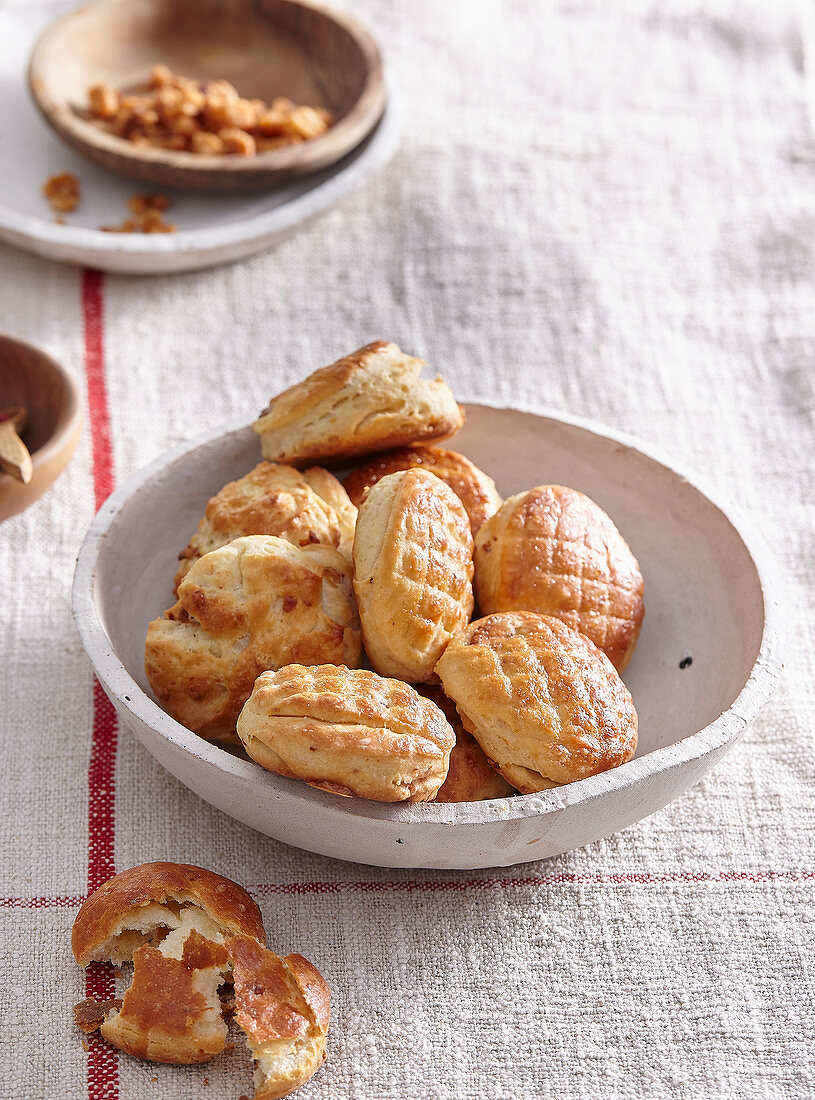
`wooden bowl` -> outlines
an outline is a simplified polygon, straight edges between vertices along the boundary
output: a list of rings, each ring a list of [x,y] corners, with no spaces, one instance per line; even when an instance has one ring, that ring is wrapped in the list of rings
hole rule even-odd
[[[277,839],[325,855],[382,866],[456,868],[502,866],[540,859],[604,837],[658,810],[698,780],[731,747],[771,693],[780,671],[776,626],[780,615],[767,581],[771,571],[760,543],[747,539],[720,507],[689,479],[626,438],[581,420],[468,404],[466,425],[452,444],[493,476],[504,496],[546,481],[583,489],[612,515],[638,558],[645,578],[646,615],[639,644],[624,675],[640,715],[638,757],[617,769],[539,794],[474,803],[390,805],[340,797],[264,771],[259,765],[207,743],[173,720],[155,702],[144,674],[144,641],[149,620],[173,603],[171,588],[179,549],[185,545],[211,495],[227,481],[242,475],[261,459],[257,439],[248,426],[177,450],[136,475],[101,507],[79,555],[74,583],[73,612],[93,667],[123,721],[167,769],[198,794],[231,816]]]
[[[147,183],[188,189],[232,191],[268,187],[290,176],[310,173],[334,163],[357,146],[374,127],[384,111],[386,96],[380,53],[370,34],[351,16],[328,9],[313,0],[98,0],[58,19],[48,27],[35,44],[29,67],[29,85],[35,101],[45,118],[61,137],[100,166]],[[244,97],[270,100],[285,95],[298,103],[331,109],[337,121],[325,134],[302,143],[246,157],[231,155],[208,156],[138,146],[101,128],[89,115],[88,89],[102,81],[128,91],[143,88],[154,63],[165,62],[173,71],[196,79],[229,79]]]
[[[81,429],[81,407],[77,386],[69,374],[54,360],[34,346],[0,334],[0,393],[2,406],[23,405],[28,409],[28,422],[22,436],[32,456],[33,476],[29,484],[23,484],[4,472],[0,472],[0,522],[28,507],[50,487],[68,463],[76,447]]]

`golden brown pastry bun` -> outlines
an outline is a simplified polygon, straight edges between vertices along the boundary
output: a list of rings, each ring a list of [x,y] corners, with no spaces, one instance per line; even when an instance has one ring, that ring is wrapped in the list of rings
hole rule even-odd
[[[441,803],[480,801],[511,796],[517,793],[491,765],[475,738],[464,728],[454,703],[436,685],[424,685],[417,689],[442,710],[455,733],[456,742],[451,752],[447,776],[436,796],[435,801]]]
[[[259,908],[247,892],[235,882],[201,867],[168,862],[151,862],[123,871],[106,882],[87,898],[78,912],[72,931],[72,950],[77,963],[83,968],[93,961],[108,960],[118,965],[131,960],[135,949],[154,941],[156,934],[182,930],[184,936],[194,928],[215,941],[234,935],[245,934],[265,943],[264,926]]]
[[[631,696],[608,658],[585,636],[565,625],[561,620],[528,612],[508,612],[488,616],[472,623],[463,635],[452,641],[436,667],[445,692],[455,703],[466,729],[471,732],[494,765],[516,789],[526,794],[574,781],[616,767],[633,757],[637,743],[637,717]]]
[[[270,771],[307,782],[311,786],[339,794],[387,802],[432,800],[445,778],[455,735],[441,711],[407,684],[360,669],[355,670],[329,665],[310,667],[293,665],[260,675],[237,723],[238,734],[249,756]]]
[[[434,679],[434,666],[450,639],[465,628],[473,612],[473,544],[467,512],[454,492],[434,475],[419,468],[386,476],[371,488],[359,512],[353,553],[355,569],[354,584],[367,657],[378,672],[414,683]]]
[[[316,466],[301,472],[283,464],[262,462],[245,476],[224,486],[207,504],[205,515],[187,547],[179,556],[181,564],[175,578],[176,588],[195,562],[205,554],[239,537],[251,535],[276,535],[299,546],[314,544],[330,545],[350,553],[356,519],[356,509],[338,480],[326,470]]]
[[[554,616],[587,636],[603,650],[618,670],[624,669],[636,644],[644,613],[642,576],[635,557],[607,514],[584,494],[559,485],[537,487],[509,498],[478,532],[475,550],[475,591],[481,614],[526,610]]]
[[[404,353],[394,344],[378,340],[319,370],[274,398],[252,427],[260,437],[264,458],[299,465],[315,462],[337,463],[344,459],[411,443],[446,437],[460,429],[465,417],[448,386],[439,377],[433,382],[420,378],[423,362]]]
[[[315,545],[299,547],[277,536],[244,536],[206,555],[196,562],[179,586],[177,604],[151,623],[147,633],[145,666],[148,679],[164,710],[188,728],[206,739],[235,739],[235,721],[260,672],[295,662],[307,664],[338,663],[357,665],[361,651],[361,639],[348,557],[331,547]]]
[[[308,1081],[324,1061],[330,1010],[329,987],[319,972],[308,960],[297,954],[281,958],[248,936],[232,939],[229,945],[233,966],[236,1011],[235,1020],[244,1032],[255,1063],[255,1100],[277,1100],[288,1095]]]
[[[359,506],[363,500],[367,489],[389,474],[413,468],[421,468],[433,474],[450,486],[462,502],[469,516],[472,532],[474,536],[487,518],[494,514],[503,503],[493,480],[465,457],[457,452],[419,444],[380,454],[350,473],[344,480],[343,484],[353,504]]]

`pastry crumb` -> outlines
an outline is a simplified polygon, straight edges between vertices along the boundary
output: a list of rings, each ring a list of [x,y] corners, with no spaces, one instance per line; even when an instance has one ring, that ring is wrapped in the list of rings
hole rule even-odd
[[[122,1004],[121,1000],[117,998],[109,998],[105,1000],[98,1001],[91,998],[87,998],[75,1005],[73,1009],[75,1022],[78,1027],[87,1034],[95,1032],[105,1020],[112,1009],[119,1010]]]
[[[81,191],[78,179],[73,173],[65,171],[54,175],[48,178],[43,185],[42,192],[52,209],[59,213],[69,213],[76,209],[81,200]]]

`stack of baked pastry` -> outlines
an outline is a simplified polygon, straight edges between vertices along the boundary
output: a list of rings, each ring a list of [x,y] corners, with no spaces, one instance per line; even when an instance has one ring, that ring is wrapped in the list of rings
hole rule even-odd
[[[375,342],[323,369],[274,398],[254,425],[265,461],[212,497],[175,575],[177,602],[148,628],[146,673],[160,703],[175,719],[206,739],[239,742],[262,767],[331,792],[383,801],[471,801],[539,791],[616,767],[634,756],[638,715],[620,675],[635,647],[643,616],[643,581],[636,559],[608,515],[577,489],[543,484],[502,500],[492,479],[461,454],[435,445],[462,427],[465,415],[445,382],[421,378],[422,364],[391,343]],[[325,467],[344,470],[343,483]]]

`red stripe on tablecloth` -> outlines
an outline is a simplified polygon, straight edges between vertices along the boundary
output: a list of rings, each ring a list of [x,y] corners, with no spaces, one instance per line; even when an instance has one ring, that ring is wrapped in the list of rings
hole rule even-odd
[[[379,882],[319,882],[258,884],[248,887],[249,892],[258,896],[318,894],[335,894],[342,891],[367,893],[406,892],[459,892],[469,890],[561,885],[605,885],[638,884],[647,885],[673,883],[701,884],[743,882],[758,884],[766,882],[803,882],[815,880],[815,870],[765,870],[761,871],[725,871],[715,874],[704,872],[648,873],[576,873],[558,872],[536,876],[474,879],[427,882],[395,882],[391,880]],[[48,897],[0,897],[0,909],[78,908],[86,897],[65,895]]]
[[[88,864],[87,881],[89,894],[114,875],[115,799],[115,771],[117,740],[117,725],[115,711],[96,680],[93,691],[93,719],[91,749],[88,773]],[[92,454],[92,471],[95,506],[97,510],[114,489],[114,475],[111,425],[105,372],[103,276],[100,272],[85,270],[82,279],[82,302],[85,348],[85,366]],[[117,1051],[96,1033],[88,1041],[88,1100],[118,1100],[119,1090]],[[86,970],[85,997],[107,999],[115,993],[113,969],[109,963],[94,963]]]
[[[105,371],[104,344],[103,279],[102,272],[87,270],[83,273],[82,286],[82,300],[85,347],[85,369],[90,419],[95,503],[97,510],[113,490],[114,482],[112,437]]]
[[[481,890],[559,885],[600,885],[692,883],[705,884],[739,882],[760,883],[774,881],[815,881],[815,871],[802,870],[728,871],[715,874],[704,872],[648,873],[580,873],[558,872],[536,876],[419,881],[352,881],[255,884],[246,888],[255,896],[355,893],[385,893],[390,892],[417,893],[461,892]]]
[[[85,896],[55,896],[53,897],[12,897],[0,898],[0,909],[12,909],[16,908],[25,909],[66,908],[78,908],[85,901]]]

